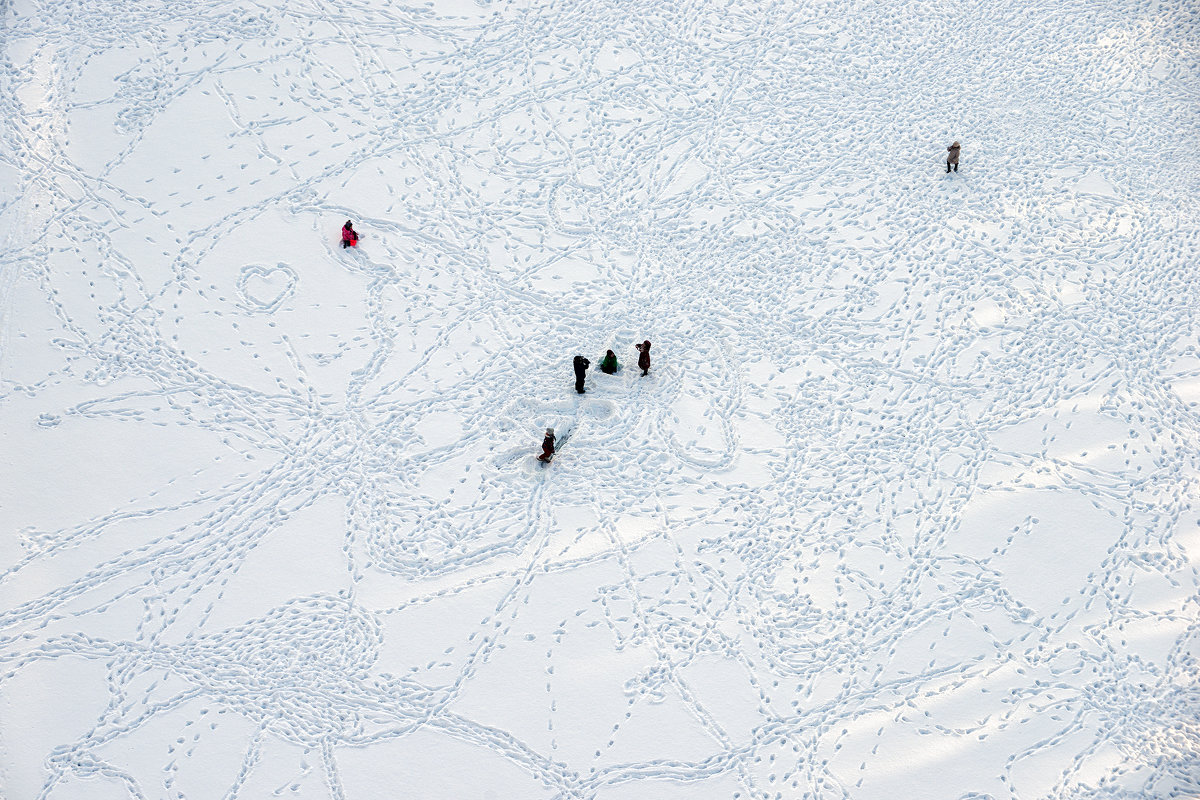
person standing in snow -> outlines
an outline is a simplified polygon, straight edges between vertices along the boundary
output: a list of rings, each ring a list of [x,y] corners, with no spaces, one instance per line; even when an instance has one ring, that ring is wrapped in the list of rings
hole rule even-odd
[[[652,344],[646,339],[643,343],[634,345],[635,349],[639,352],[638,366],[642,371],[643,376],[647,375],[650,367],[650,359],[649,352]]]
[[[586,371],[590,366],[589,360],[580,355],[576,355],[573,361],[573,365],[576,382],[575,386],[577,393],[585,393],[584,383]]]
[[[352,221],[347,220],[342,229],[342,248],[355,247],[357,244],[359,236],[353,228]]]
[[[954,141],[947,149],[948,152],[946,164],[946,172],[950,174],[952,166],[954,173],[958,171],[959,158],[960,152],[960,142]]]
[[[542,445],[542,453],[538,457],[538,461],[549,462],[555,453],[555,434],[553,428],[547,428]]]
[[[606,353],[600,364],[601,371],[607,374],[614,374],[619,370],[620,366],[613,350],[609,349]]]

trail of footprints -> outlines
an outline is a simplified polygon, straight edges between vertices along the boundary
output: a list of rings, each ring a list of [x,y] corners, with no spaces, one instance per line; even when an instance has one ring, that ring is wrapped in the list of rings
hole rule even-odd
[[[958,797],[1192,796],[1198,790],[1195,533],[1197,330],[1199,227],[1185,209],[1200,189],[1195,152],[1160,158],[1173,108],[1196,109],[1186,61],[1159,55],[1188,42],[1185,4],[1165,3],[1139,28],[1137,7],[1055,6],[1052,24],[1019,23],[1046,10],[992,1],[965,30],[930,5],[847,10],[835,4],[696,3],[641,10],[604,3],[481,3],[467,11],[389,4],[251,11],[203,2],[100,14],[80,3],[11,14],[4,148],[24,168],[3,217],[24,219],[0,262],[0,309],[14,309],[13,282],[34,287],[52,320],[53,361],[16,372],[10,355],[38,333],[17,307],[0,353],[0,400],[42,400],[31,425],[49,433],[112,422],[217,436],[238,466],[217,480],[182,452],[173,471],[125,504],[51,531],[18,522],[24,554],[0,568],[0,688],[50,660],[102,662],[105,685],[70,688],[107,701],[95,724],[64,737],[47,756],[30,797],[59,798],[92,780],[113,783],[135,797],[195,797],[193,758],[231,715],[252,722],[239,769],[210,777],[217,796],[253,797],[279,739],[305,753],[293,777],[272,783],[274,796],[356,797],[342,759],[427,730],[514,763],[544,797],[602,798],[622,787],[680,783],[707,797],[878,797],[893,781],[897,731],[958,744],[997,767]],[[234,627],[213,624],[236,574],[265,541],[333,536],[346,566],[344,587],[296,596]],[[1016,572],[1057,539],[1078,534],[1041,519],[1055,501],[1096,511],[1080,525],[1108,526],[1111,542],[1051,588]],[[507,678],[539,697],[509,729],[472,712],[473,691],[513,651],[525,659]],[[226,239],[248,229],[296,253],[281,218],[311,227],[303,261],[238,257]],[[152,149],[158,128],[189,103],[228,115],[167,155]],[[156,776],[109,754],[155,722],[173,730]],[[685,756],[638,723],[666,707],[707,744]],[[570,356],[600,357],[611,346],[625,369],[571,392]],[[604,701],[579,712],[581,659],[621,672]],[[330,498],[345,504],[344,529],[314,531],[295,521]],[[551,469],[530,461],[544,425],[572,432]],[[453,621],[429,639],[395,640],[431,608]],[[940,138],[964,138],[964,171],[941,175]],[[336,248],[336,227],[349,216],[366,235],[358,252]],[[641,379],[631,343],[654,340],[654,369]],[[135,528],[151,531],[138,546],[106,548]],[[82,547],[101,555],[83,568],[69,560]],[[30,577],[65,564],[56,586]],[[481,609],[478,625],[457,625],[463,608]],[[999,120],[995,109],[1015,98],[1026,106]],[[1053,55],[1078,43],[1070,71]],[[1170,644],[1142,649],[1151,628]],[[726,666],[719,691],[705,673]]]

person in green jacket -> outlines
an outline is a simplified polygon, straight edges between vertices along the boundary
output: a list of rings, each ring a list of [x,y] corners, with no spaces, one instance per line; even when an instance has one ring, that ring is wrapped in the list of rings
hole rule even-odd
[[[621,368],[613,351],[608,349],[600,364],[600,370],[607,374],[614,374]]]

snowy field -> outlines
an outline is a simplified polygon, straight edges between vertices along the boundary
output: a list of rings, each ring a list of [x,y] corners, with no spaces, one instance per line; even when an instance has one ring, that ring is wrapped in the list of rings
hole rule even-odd
[[[0,189],[0,795],[4,800],[517,798],[961,800],[1200,797],[1200,12],[1193,0],[895,0],[584,0],[529,2],[15,0],[2,4]],[[571,357],[600,358],[611,347],[625,366],[574,393]],[[534,461],[545,425],[570,436],[549,467]],[[346,218],[364,235],[360,248],[343,251],[337,237]],[[632,344],[653,341],[651,373],[641,377]],[[945,147],[963,141],[961,171],[945,174]]]

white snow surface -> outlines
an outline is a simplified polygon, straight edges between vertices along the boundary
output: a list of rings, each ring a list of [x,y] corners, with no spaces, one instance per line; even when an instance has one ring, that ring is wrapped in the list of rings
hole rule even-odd
[[[1200,796],[1200,212],[1200,15],[1189,0],[894,0],[580,0],[541,2],[18,0],[2,4],[0,196],[0,795],[7,800],[158,798],[648,798],[1192,798]],[[534,462],[546,425],[570,436],[549,467]],[[586,395],[573,392],[573,355],[592,359]],[[652,340],[652,370],[642,378],[632,344]],[[346,218],[364,235],[355,251],[337,243]],[[945,174],[945,147],[962,141],[961,171]],[[625,364],[611,377],[595,368],[607,347]]]

